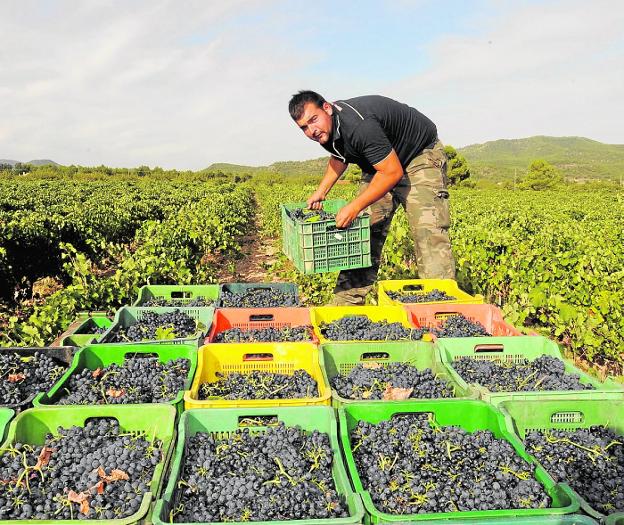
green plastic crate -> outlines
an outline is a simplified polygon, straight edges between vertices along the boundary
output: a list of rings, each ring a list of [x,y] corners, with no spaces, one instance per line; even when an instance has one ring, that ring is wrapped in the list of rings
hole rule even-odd
[[[58,435],[58,427],[84,426],[87,420],[97,418],[116,418],[121,428],[127,431],[141,431],[162,441],[163,459],[156,467],[150,486],[150,492],[145,494],[139,510],[134,514],[126,518],[110,520],[87,520],[104,525],[128,525],[143,522],[149,511],[152,501],[160,494],[165,467],[171,456],[175,434],[175,424],[176,410],[171,406],[160,404],[148,404],[127,406],[117,405],[35,408],[24,411],[11,422],[6,439],[1,448],[5,449],[8,445],[18,442],[41,446],[45,441],[46,434]],[[75,525],[79,520],[20,520],[19,523],[34,525],[41,524],[54,524]],[[0,520],[0,524],[15,525],[16,521]]]
[[[613,514],[606,518],[604,522],[604,525],[624,525],[624,512],[619,513]]]
[[[624,436],[624,400],[585,400],[573,399],[548,401],[540,400],[524,401],[505,401],[498,406],[505,417],[508,429],[514,432],[523,440],[530,431],[561,430],[573,430],[599,425],[607,426],[619,435]],[[597,519],[601,519],[606,516],[592,508],[580,495],[576,494],[584,512]]]
[[[191,308],[161,307],[148,308],[140,307],[123,307],[118,310],[112,325],[103,335],[97,343],[103,343],[119,345],[138,344],[193,344],[197,348],[210,329],[212,322],[215,308],[211,307]],[[178,310],[192,317],[198,323],[198,329],[195,334],[180,338],[157,340],[150,340],[138,342],[118,343],[111,343],[110,340],[114,331],[119,327],[126,328],[140,321],[147,312],[152,312],[159,314],[176,311],[174,310]]]
[[[450,375],[442,364],[436,360],[434,347],[432,343],[422,342],[414,342],[390,341],[388,342],[354,343],[328,343],[321,345],[320,357],[322,370],[327,384],[331,385],[331,380],[339,374],[347,375],[358,363],[377,363],[382,365],[394,362],[408,362],[420,370],[430,368],[438,377],[451,385],[454,389],[456,398],[464,398],[475,397],[469,388],[462,388]],[[332,387],[332,405],[337,408],[346,405],[368,403],[368,404],[391,403],[395,401],[373,400],[352,400],[341,396]],[[414,398],[405,402],[413,402],[418,400]]]
[[[554,515],[561,516],[578,512],[580,505],[572,490],[566,484],[556,484],[540,465],[536,464],[535,477],[543,486],[552,500],[552,507],[545,509],[516,509],[481,511],[469,511],[399,515],[394,515],[380,511],[374,506],[369,492],[365,490],[359,476],[351,448],[350,433],[360,420],[375,424],[389,419],[395,414],[418,413],[430,413],[440,426],[456,425],[471,433],[478,430],[490,430],[497,438],[509,441],[519,456],[531,463],[536,463],[526,452],[520,440],[511,432],[507,430],[503,414],[491,405],[478,400],[433,400],[414,402],[400,402],[380,404],[365,403],[349,405],[338,409],[339,425],[342,445],[349,473],[355,489],[362,497],[367,514],[367,523],[428,522],[435,523],[439,522],[457,524],[473,520],[472,523],[488,523],[490,518],[505,520],[510,523],[514,523],[516,518],[533,520],[527,522],[535,525],[544,523],[543,518]]]
[[[3,442],[5,437],[8,426],[11,420],[15,414],[14,410],[7,408],[0,408],[0,437]]]
[[[216,303],[219,292],[219,284],[213,284],[211,285],[148,285],[142,286],[139,290],[138,299],[131,305],[138,307],[153,299],[170,300],[175,300],[183,303],[187,303],[199,297],[211,300]]]
[[[222,301],[222,296],[223,292],[237,293],[240,294],[250,290],[267,289],[274,289],[286,293],[293,293],[295,300],[298,306],[300,300],[299,299],[298,286],[293,283],[225,283],[220,285],[219,290],[219,297],[216,306],[218,308],[224,308]],[[291,307],[292,305],[284,305]]]
[[[85,347],[77,352],[70,367],[54,386],[48,392],[37,397],[34,402],[34,406],[45,406],[56,405],[58,401],[63,395],[65,386],[68,382],[71,376],[81,372],[85,368],[93,370],[115,364],[122,365],[127,356],[133,357],[138,355],[157,356],[160,363],[184,357],[190,361],[190,369],[183,387],[172,400],[166,403],[177,407],[182,412],[184,391],[190,389],[197,366],[197,350],[195,346],[190,344],[182,345],[151,344],[125,345],[103,344]]]
[[[554,399],[624,399],[624,386],[608,378],[603,382],[578,369],[571,361],[564,359],[557,344],[542,336],[517,336],[515,337],[489,337],[485,340],[479,337],[461,338],[440,338],[435,343],[439,358],[449,371],[453,378],[465,388],[469,386],[464,379],[456,372],[452,365],[453,361],[462,357],[472,357],[476,359],[499,361],[505,363],[516,363],[526,359],[531,361],[543,355],[547,355],[560,359],[564,362],[566,372],[579,375],[581,383],[594,385],[595,390],[568,391],[493,392],[483,386],[474,384],[470,385],[478,394],[480,399],[496,405],[502,401],[511,400]]]
[[[85,333],[89,330],[96,328],[108,328],[112,325],[113,321],[104,315],[93,316],[86,318],[77,328],[73,333],[62,338],[60,342],[61,346],[75,346],[80,347],[85,346],[101,338],[104,334]]]
[[[310,274],[369,267],[371,266],[370,229],[370,218],[368,214],[364,214],[356,218],[347,229],[337,229],[334,220],[326,220],[306,223],[293,220],[287,212],[294,210],[307,207],[307,202],[296,202],[282,205],[282,237],[283,251],[301,273]],[[339,199],[323,201],[323,210],[334,214],[347,204],[346,200]]]
[[[350,516],[345,518],[283,521],[264,521],[252,522],[262,525],[291,523],[303,525],[353,525],[360,524],[364,518],[364,510],[360,497],[353,492],[341,457],[334,411],[329,407],[307,407],[303,408],[283,407],[279,408],[221,409],[217,410],[203,409],[196,409],[184,412],[178,426],[178,441],[167,486],[162,499],[157,502],[151,520],[156,525],[164,525],[168,523],[170,510],[175,507],[174,494],[177,482],[183,468],[186,438],[194,435],[199,432],[213,432],[221,436],[240,428],[240,420],[261,416],[276,416],[288,426],[298,426],[307,431],[317,430],[329,434],[334,457],[332,472],[338,493],[345,496]],[[253,432],[261,432],[265,427],[247,427]]]
[[[551,516],[540,516],[539,518],[531,517],[521,517],[497,519],[493,518],[484,520],[464,519],[439,520],[435,522],[441,525],[529,525],[599,525],[599,523],[590,517],[579,514],[569,514],[571,515]],[[411,522],[393,522],[393,525],[407,525]],[[623,523],[616,525],[624,525]]]
[[[28,357],[32,356],[36,353],[45,353],[59,365],[66,367],[70,367],[78,348],[74,346],[61,346],[59,347],[8,347],[0,348],[0,353],[15,353],[23,357]],[[19,412],[32,406],[38,398],[42,396],[45,392],[41,391],[33,394],[20,403],[11,405],[4,406]]]

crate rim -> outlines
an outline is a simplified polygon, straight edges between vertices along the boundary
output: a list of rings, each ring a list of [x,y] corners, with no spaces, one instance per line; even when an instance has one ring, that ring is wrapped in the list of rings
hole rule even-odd
[[[97,344],[105,344],[125,346],[132,344],[166,344],[170,343],[177,344],[194,344],[198,346],[203,337],[207,334],[211,327],[216,308],[212,306],[208,307],[162,307],[122,306],[116,313],[113,322],[96,343]],[[195,332],[195,334],[180,338],[157,340],[147,340],[135,342],[113,342],[105,341],[121,321],[121,317],[127,312],[134,316],[133,311],[140,312],[154,311],[157,313],[168,313],[177,310],[189,314],[189,311],[196,312],[201,315],[207,316],[208,320],[205,327]],[[199,319],[195,318],[196,322],[200,323]]]
[[[494,405],[498,404],[506,400],[531,399],[541,399],[546,400],[574,398],[581,399],[588,399],[595,397],[606,399],[617,399],[624,398],[624,385],[620,385],[609,377],[602,382],[579,369],[569,360],[564,358],[558,345],[553,341],[541,335],[524,335],[520,336],[504,336],[481,338],[476,337],[462,338],[439,338],[435,343],[439,358],[448,371],[460,384],[468,386],[478,393],[480,399]],[[445,345],[454,345],[465,344],[465,346],[483,344],[504,344],[508,342],[519,345],[522,341],[537,345],[541,344],[546,350],[539,355],[546,355],[560,359],[564,364],[566,372],[577,374],[584,383],[589,383],[597,388],[590,390],[573,390],[565,391],[559,390],[492,392],[486,387],[477,383],[467,383],[455,369],[452,365],[454,359],[449,360],[449,350],[445,351]]]
[[[162,343],[135,345],[117,345],[105,343],[101,345],[87,345],[76,352],[71,363],[65,372],[47,392],[40,393],[33,401],[34,407],[58,407],[91,406],[99,407],[108,404],[72,405],[62,405],[46,402],[59,393],[63,387],[69,380],[73,373],[79,371],[81,356],[91,353],[101,358],[106,360],[106,355],[98,356],[112,350],[116,353],[156,353],[169,350],[168,345]],[[190,360],[189,370],[183,386],[178,392],[174,398],[169,401],[161,403],[124,403],[119,405],[128,406],[162,404],[175,406],[183,401],[185,391],[192,383],[197,367],[197,354],[195,346],[190,344],[171,344],[169,349],[188,354],[182,357]]]
[[[175,409],[171,406],[160,404],[144,405],[150,408],[157,406],[164,413],[169,412],[173,429],[170,434],[161,438],[163,442],[163,457],[161,462],[157,464],[148,490],[144,495],[139,508],[134,514],[123,518],[108,520],[92,520],[96,523],[107,525],[133,525],[140,522],[149,516],[152,500],[164,482],[167,459],[173,449],[176,432],[175,425]],[[11,421],[6,435],[2,441],[0,448],[5,449],[7,445],[15,439],[15,434],[18,423],[23,419],[39,412],[51,413],[59,408],[55,407],[46,408],[36,407],[24,411],[19,414]],[[106,416],[94,411],[94,406],[84,405],[69,408],[75,412],[93,412],[92,417],[114,417],[119,408],[121,412],[130,410],[120,405],[104,405],[111,408],[106,410]],[[18,520],[22,523],[29,524],[50,524],[59,523],[65,525],[75,525],[79,520]],[[0,520],[0,524],[15,525],[17,520]],[[69,413],[66,407],[63,412]]]
[[[450,375],[438,360],[433,343],[424,341],[398,341],[380,342],[356,342],[361,345],[354,344],[351,342],[332,342],[319,345],[319,357],[325,380],[331,389],[333,405],[336,408],[352,405],[367,404],[379,405],[397,402],[392,400],[364,400],[344,398],[332,387],[329,374],[327,369],[325,351],[332,353],[332,349],[325,348],[329,346],[345,346],[344,351],[351,351],[357,346],[372,346],[380,344],[387,350],[395,346],[414,345],[417,347],[428,348],[431,353],[431,359],[435,369],[431,369],[435,373],[436,377],[441,375],[443,380],[453,387],[455,394],[461,387]],[[464,390],[465,395],[451,398],[412,398],[404,400],[398,402],[412,403],[428,400],[437,399],[476,399],[476,394],[469,388]],[[424,351],[417,348],[413,351],[419,352]],[[395,362],[391,358],[389,362]],[[335,351],[340,352],[340,348]]]
[[[211,343],[201,346],[198,350],[197,370],[190,389],[184,392],[184,401],[185,411],[203,409],[250,408],[261,407],[294,407],[307,408],[311,406],[331,404],[331,388],[326,384],[320,364],[319,351],[318,347],[312,343],[306,342],[296,343],[227,343],[216,345]],[[204,372],[206,352],[226,355],[235,348],[253,353],[251,345],[268,345],[259,347],[264,351],[281,347],[288,352],[307,352],[312,354],[311,365],[312,375],[316,380],[320,395],[312,398],[267,399],[251,400],[200,400],[196,398]]]
[[[142,307],[141,302],[146,298],[143,296],[147,293],[153,293],[151,289],[158,288],[169,288],[173,292],[182,288],[186,289],[191,288],[198,288],[197,292],[201,288],[210,288],[212,293],[214,291],[214,300],[212,305],[200,307],[191,307],[194,308],[205,308],[214,307],[218,298],[219,288],[219,283],[209,283],[207,284],[190,284],[186,285],[180,284],[145,284],[139,288],[136,300],[130,305],[134,307]],[[177,309],[182,307],[173,307]]]
[[[374,520],[380,522],[397,522],[440,521],[448,519],[483,519],[500,517],[512,519],[519,514],[526,517],[535,516],[562,515],[576,513],[580,508],[580,504],[575,494],[568,485],[564,483],[556,484],[538,463],[534,462],[531,456],[527,454],[522,443],[515,435],[507,430],[502,413],[495,407],[479,400],[451,400],[432,400],[409,404],[400,402],[385,406],[390,409],[387,415],[389,417],[398,412],[417,412],[418,405],[436,405],[441,406],[461,403],[479,405],[493,411],[504,438],[510,443],[518,455],[530,464],[534,464],[536,469],[553,485],[549,488],[542,482],[537,480],[548,493],[559,487],[570,500],[570,505],[562,507],[552,507],[545,509],[511,509],[480,511],[467,511],[436,513],[410,514],[394,515],[378,510],[373,503],[369,491],[364,489],[352,453],[348,428],[347,415],[350,409],[363,409],[365,405],[342,407],[338,409],[338,416],[340,436],[344,455],[347,466],[355,491],[361,495],[365,508]]]
[[[298,520],[276,521],[257,521],[258,525],[277,525],[287,523],[293,523],[303,525],[351,525],[363,523],[365,513],[365,509],[360,497],[351,485],[349,474],[342,457],[337,424],[333,409],[327,406],[306,407],[314,412],[327,414],[327,421],[329,428],[328,434],[334,455],[334,468],[340,471],[347,483],[344,496],[351,495],[355,507],[356,515],[345,518],[333,518]],[[203,414],[214,413],[212,409],[194,409],[183,413],[177,425],[178,437],[174,453],[175,458],[179,457],[180,461],[174,461],[163,494],[155,503],[151,516],[153,524],[160,525],[166,523],[160,519],[166,499],[173,499],[176,481],[180,472],[184,456],[186,441],[186,421],[192,417],[200,419]],[[296,407],[260,407],[252,408],[241,407],[224,409],[230,413],[244,415],[278,415],[284,411],[301,413],[301,409]],[[223,522],[213,522],[208,525],[216,525]],[[185,523],[179,522],[183,525],[191,525],[192,522]],[[256,427],[260,432],[265,427]]]
[[[529,407],[532,405],[538,409],[543,407],[544,400],[533,399],[529,400],[516,400],[511,399],[500,402],[499,408],[504,417],[506,427],[510,432],[514,434],[523,442],[524,442],[516,422],[518,420],[509,412],[510,406],[519,405],[523,405]],[[624,398],[620,399],[585,399],[581,400],[577,399],[565,399],[545,400],[549,404],[559,403],[572,405],[573,410],[581,410],[587,405],[606,403],[604,402],[621,404],[624,410]],[[624,518],[624,511],[615,512],[607,515],[596,510],[575,490],[570,487],[581,504],[581,509],[587,514],[593,518],[600,520],[619,514]],[[538,464],[550,475],[547,470],[536,457],[527,450],[527,452],[534,460]],[[624,411],[622,411],[622,433],[624,437]],[[587,428],[587,426],[579,424],[578,428]],[[565,423],[571,425],[575,425],[575,423]]]

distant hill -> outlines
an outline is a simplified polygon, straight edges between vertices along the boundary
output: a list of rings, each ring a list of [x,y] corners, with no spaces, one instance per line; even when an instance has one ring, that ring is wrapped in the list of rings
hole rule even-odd
[[[617,179],[624,174],[624,145],[612,145],[581,137],[561,137],[536,136],[522,139],[504,139],[466,146],[457,150],[465,156],[474,175],[478,178],[493,179],[513,177],[516,170],[518,177],[523,176],[530,162],[539,158],[549,162],[561,170],[566,178],[578,180],[591,179]]]
[[[580,180],[593,179],[617,179],[624,174],[624,145],[611,145],[580,137],[558,137],[536,136],[522,139],[504,139],[466,146],[457,150],[467,159],[475,178],[492,180],[509,179],[514,178],[514,171],[519,178],[524,174],[532,161],[539,158],[546,160],[559,168],[568,179]],[[209,166],[206,171],[221,171],[225,173],[245,173],[274,172],[281,175],[323,175],[327,160],[327,156],[304,161],[288,161],[276,162],[267,166],[248,166],[220,163]]]
[[[262,172],[274,172],[277,174],[286,176],[305,175],[323,175],[328,161],[328,157],[321,157],[319,158],[302,161],[279,161],[267,166],[250,166],[222,163],[216,163],[209,166],[205,171],[220,171],[224,173],[231,173],[238,174],[245,173],[254,174]]]
[[[0,159],[0,164],[9,164],[13,166],[18,163],[26,164],[30,164],[34,166],[53,165],[60,165],[55,162],[51,160],[47,159],[37,159],[26,162],[12,160],[6,159]]]

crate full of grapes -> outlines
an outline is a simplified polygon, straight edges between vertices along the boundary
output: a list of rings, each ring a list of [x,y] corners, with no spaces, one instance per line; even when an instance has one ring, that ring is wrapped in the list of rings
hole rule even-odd
[[[291,259],[298,270],[305,274],[319,273],[367,267],[371,266],[370,233],[370,217],[366,214],[357,217],[348,228],[340,229],[336,227],[335,216],[342,207],[348,203],[344,199],[323,201],[323,210],[308,210],[305,202],[289,203],[282,205],[282,241],[284,254]]]

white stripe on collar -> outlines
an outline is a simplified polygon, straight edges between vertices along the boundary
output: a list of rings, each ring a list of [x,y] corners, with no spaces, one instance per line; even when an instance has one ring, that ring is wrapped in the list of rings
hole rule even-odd
[[[364,120],[364,118],[354,107],[349,104],[345,102],[342,102],[349,107],[363,120]]]

